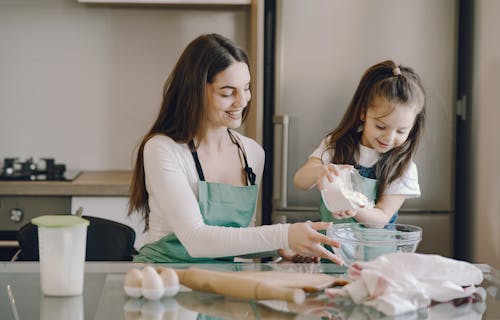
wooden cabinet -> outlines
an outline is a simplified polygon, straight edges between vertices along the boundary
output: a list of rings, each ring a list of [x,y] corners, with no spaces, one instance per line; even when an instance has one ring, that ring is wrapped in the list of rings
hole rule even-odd
[[[250,102],[251,107],[247,119],[241,129],[244,134],[254,139],[262,145],[263,137],[262,123],[263,119],[263,92],[264,48],[264,16],[265,0],[189,0],[185,1],[175,0],[78,0],[82,5],[97,6],[101,6],[105,7],[114,5],[123,6],[127,5],[135,7],[142,6],[149,7],[170,8],[188,8],[193,9],[220,8],[221,10],[242,9],[247,10],[249,16],[248,21],[247,43],[238,43],[238,45],[245,47],[250,61],[250,71],[252,75],[252,98]]]
[[[184,1],[176,0],[78,0],[78,2],[83,3],[106,4],[121,4],[119,5],[127,4],[142,5],[140,4],[149,5],[162,5],[185,6],[195,6],[199,5],[208,6],[218,5],[229,6],[246,6],[251,4],[252,0],[188,0]]]
[[[17,230],[36,216],[48,214],[74,214],[81,205],[86,215],[99,217],[115,221],[131,226],[136,231],[136,240],[135,245],[138,249],[143,243],[142,225],[137,217],[127,218],[128,192],[131,176],[131,171],[95,171],[93,172],[82,172],[78,178],[73,181],[0,181],[0,260],[8,260],[17,249],[17,241],[16,234]]]

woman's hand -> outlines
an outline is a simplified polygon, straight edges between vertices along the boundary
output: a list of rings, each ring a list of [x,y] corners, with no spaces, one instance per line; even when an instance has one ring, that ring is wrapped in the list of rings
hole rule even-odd
[[[322,246],[324,244],[339,248],[340,247],[340,243],[318,232],[317,230],[323,230],[331,226],[331,222],[316,222],[306,221],[308,222],[290,224],[288,232],[288,237],[289,247],[299,255],[311,257],[318,257],[328,259],[335,263],[342,264],[342,260],[336,255]]]
[[[280,262],[284,262],[303,263],[319,263],[320,261],[320,257],[313,257],[305,256],[298,254],[295,252],[291,250],[282,249],[278,249],[278,253],[282,259]]]

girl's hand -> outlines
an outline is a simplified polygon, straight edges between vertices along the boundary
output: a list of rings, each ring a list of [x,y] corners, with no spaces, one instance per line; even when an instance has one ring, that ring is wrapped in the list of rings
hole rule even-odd
[[[322,246],[324,244],[339,248],[340,247],[340,243],[318,232],[317,230],[323,230],[331,226],[331,222],[314,222],[308,221],[303,223],[295,223],[290,225],[288,231],[288,237],[289,247],[299,255],[310,257],[316,257],[328,259],[337,264],[343,264],[342,260],[336,255]]]
[[[351,218],[356,216],[358,212],[358,210],[346,210],[342,211],[339,211],[332,213],[332,216],[336,219],[338,219]]]
[[[334,180],[334,176],[339,176],[340,172],[340,170],[348,168],[352,168],[352,165],[337,165],[330,163],[331,164],[323,165],[320,169],[316,184],[319,191],[320,190],[324,190],[325,188],[323,181],[324,183],[324,178],[326,178],[328,182],[332,183]]]
[[[305,256],[298,254],[291,250],[282,249],[278,249],[278,253],[282,259],[280,262],[304,263],[319,263],[320,261],[320,257],[311,257]]]
[[[311,157],[294,175],[294,186],[300,189],[309,190],[316,187],[320,190],[323,190],[325,186],[323,184],[325,177],[330,183],[334,181],[334,177],[339,175],[339,170],[346,168],[352,168],[352,165],[346,165],[324,164],[320,158],[315,157]]]

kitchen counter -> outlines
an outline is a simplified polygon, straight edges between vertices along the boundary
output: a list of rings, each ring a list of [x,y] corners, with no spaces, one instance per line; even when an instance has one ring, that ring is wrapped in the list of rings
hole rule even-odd
[[[304,304],[299,305],[282,301],[256,301],[224,297],[220,295],[196,291],[181,290],[176,296],[155,301],[127,298],[123,289],[125,273],[131,268],[142,268],[144,264],[115,262],[85,262],[85,278],[83,295],[72,297],[45,297],[40,291],[39,264],[31,262],[0,262],[0,314],[8,319],[104,319],[108,320],[123,319],[284,319],[391,319],[370,308],[329,299],[322,293],[308,295]],[[486,265],[478,265],[483,271],[486,280],[480,285],[487,290],[486,302],[468,301],[463,299],[456,303],[441,303],[406,316],[397,319],[482,319],[490,320],[497,319],[500,312],[500,301],[498,271]],[[273,263],[259,264],[228,264],[205,265],[173,264],[164,266],[180,269],[193,267],[222,271],[266,271],[275,270],[285,272],[325,273],[345,277],[345,268],[332,264],[277,264]],[[9,284],[12,296],[10,298],[6,289]]]
[[[130,171],[83,171],[75,180],[71,181],[0,181],[0,196],[37,196],[41,195],[46,196],[128,196],[129,188],[132,172]]]

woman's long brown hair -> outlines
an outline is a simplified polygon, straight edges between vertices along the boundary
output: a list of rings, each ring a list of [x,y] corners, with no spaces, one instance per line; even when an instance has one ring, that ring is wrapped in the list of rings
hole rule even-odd
[[[411,68],[398,65],[392,61],[388,60],[372,66],[365,72],[361,79],[350,103],[338,127],[327,134],[327,150],[334,150],[334,154],[331,162],[337,164],[348,164],[355,165],[359,150],[358,146],[360,142],[362,134],[358,129],[363,125],[362,114],[366,114],[368,109],[376,97],[382,97],[390,102],[408,106],[416,105],[418,109],[414,124],[406,141],[401,145],[383,154],[376,166],[376,176],[379,181],[377,199],[381,196],[390,183],[401,177],[410,164],[414,157],[421,139],[425,120],[425,93],[419,77]]]
[[[235,62],[243,62],[249,64],[247,54],[229,39],[217,34],[205,34],[196,38],[186,47],[165,83],[163,91],[163,99],[159,113],[155,122],[143,139],[139,146],[131,183],[128,215],[137,212],[145,223],[144,231],[149,230],[149,216],[148,193],[146,188],[143,155],[145,145],[149,139],[158,134],[162,134],[168,136],[178,143],[186,143],[203,132],[203,123],[206,99],[205,94],[206,85],[214,80],[214,77]],[[243,110],[243,122],[249,112],[248,107]]]

